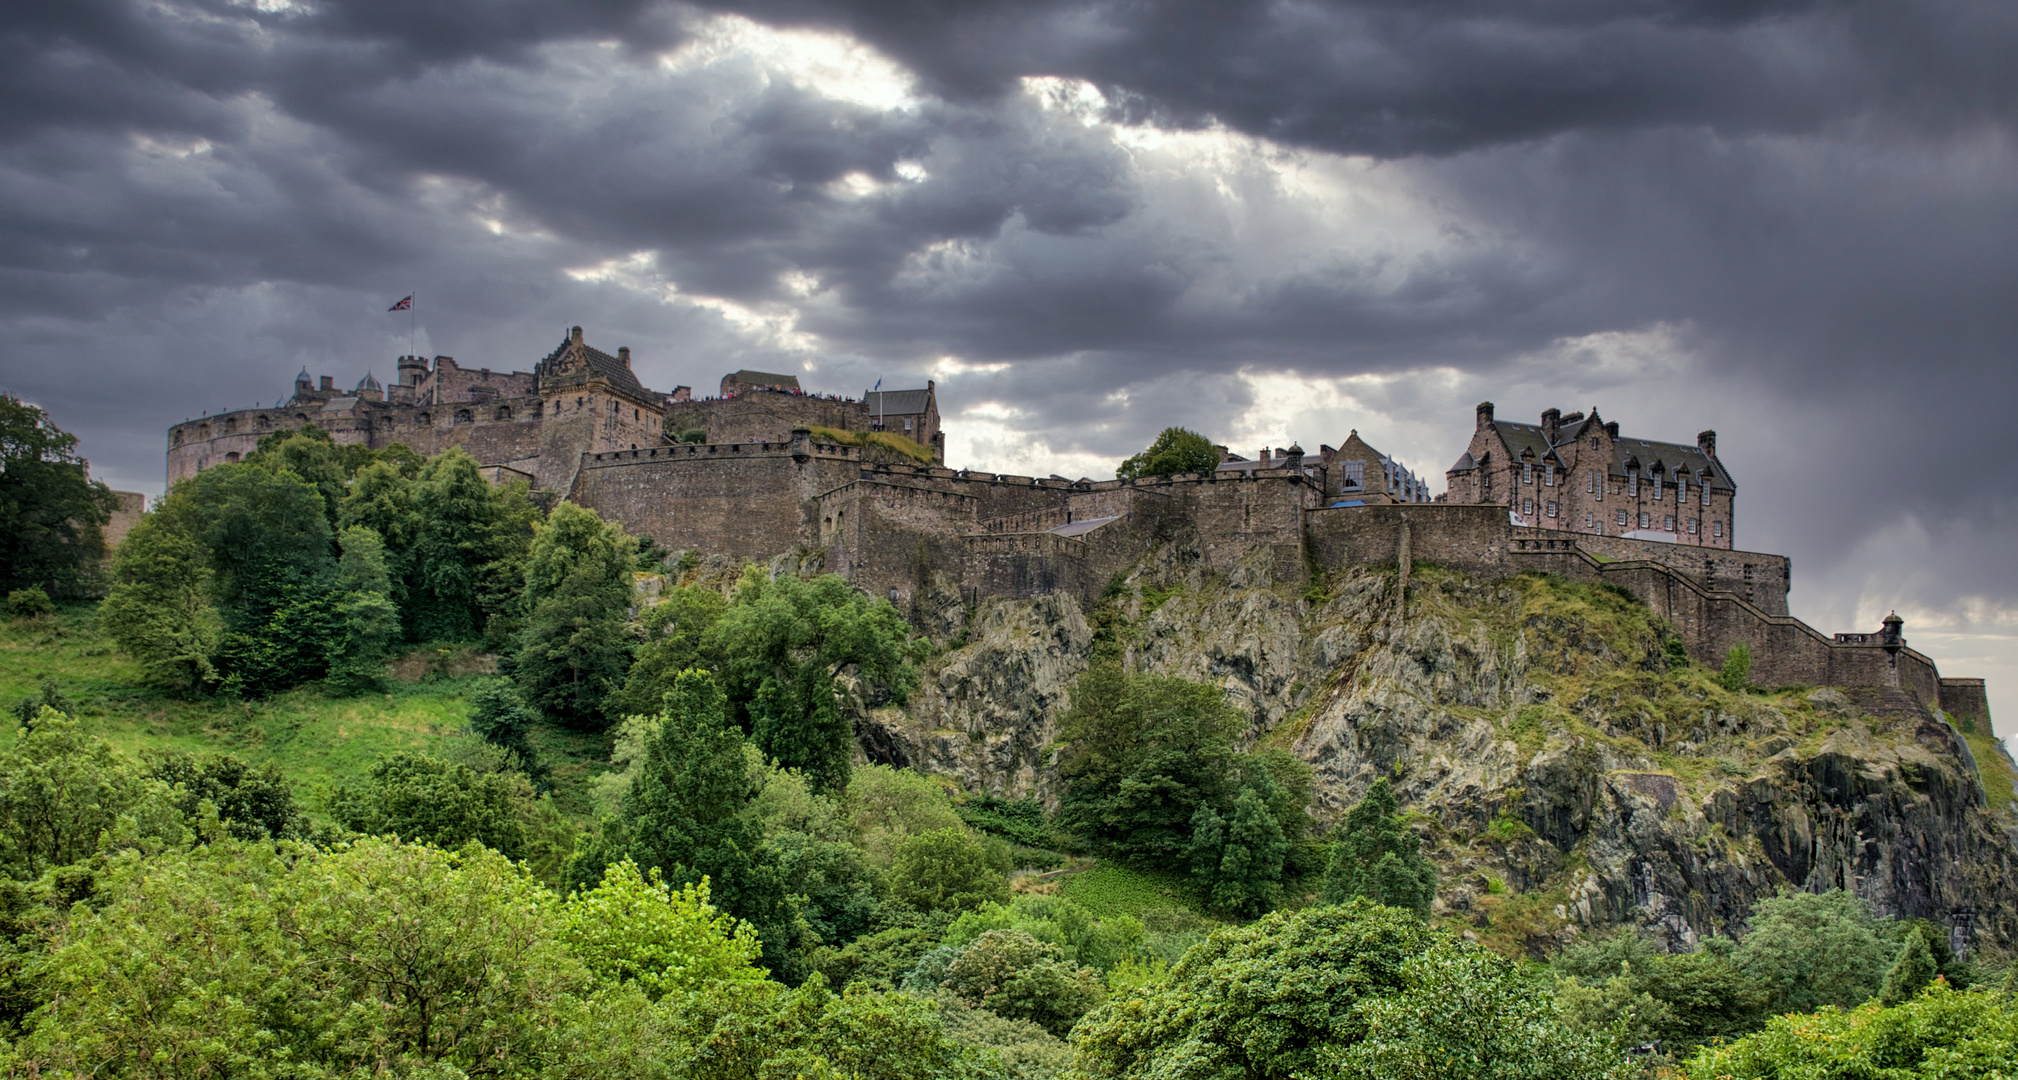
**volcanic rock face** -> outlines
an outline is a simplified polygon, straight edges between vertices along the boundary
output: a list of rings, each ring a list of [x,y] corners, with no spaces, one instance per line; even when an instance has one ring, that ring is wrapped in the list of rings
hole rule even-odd
[[[1054,798],[1047,748],[1075,677],[1099,654],[1120,656],[1131,669],[1215,682],[1250,716],[1250,741],[1292,749],[1316,770],[1315,816],[1329,821],[1356,801],[1375,777],[1388,776],[1444,872],[1438,909],[1537,948],[1586,928],[1640,924],[1678,945],[1737,928],[1754,901],[1782,889],[1851,888],[1884,913],[1972,926],[1974,945],[2005,953],[2018,945],[2018,835],[2007,796],[2014,773],[2008,757],[1975,762],[1948,722],[1902,691],[1815,689],[1732,692],[1671,649],[1667,630],[1639,603],[1609,590],[1529,577],[1489,583],[1422,566],[1404,583],[1392,566],[1345,569],[1316,584],[1273,581],[1274,555],[1260,550],[1222,577],[1203,574],[1194,554],[1176,545],[1145,561],[1090,612],[1065,596],[983,603],[966,618],[963,640],[933,660],[909,705],[864,717],[865,743],[979,789]]]

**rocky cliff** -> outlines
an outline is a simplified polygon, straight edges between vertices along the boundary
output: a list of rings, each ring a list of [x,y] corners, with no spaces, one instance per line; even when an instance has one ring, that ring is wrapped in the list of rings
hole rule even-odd
[[[1293,749],[1317,771],[1316,816],[1334,817],[1379,776],[1389,776],[1444,871],[1438,909],[1488,934],[1537,948],[1586,928],[1636,923],[1678,942],[1733,929],[1755,900],[1783,888],[1851,888],[1887,914],[1929,917],[1996,954],[2018,947],[2018,840],[2009,757],[1974,758],[1948,721],[1902,691],[1795,688],[1732,691],[1685,657],[1649,609],[1622,593],[1534,576],[1484,582],[1424,565],[1347,568],[1313,583],[1277,581],[1274,553],[1260,549],[1222,576],[1204,573],[1195,549],[1167,546],[1116,584],[1090,612],[1066,596],[934,606],[934,631],[950,639],[905,709],[885,708],[863,718],[864,743],[878,756],[956,775],[970,787],[1051,796],[1046,750],[1075,676],[1103,649],[1135,668],[1215,682],[1251,716],[1250,740]]]

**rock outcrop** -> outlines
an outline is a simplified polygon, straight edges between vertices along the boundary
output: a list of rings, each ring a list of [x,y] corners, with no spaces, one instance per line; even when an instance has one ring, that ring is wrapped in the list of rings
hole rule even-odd
[[[1090,612],[1067,596],[985,601],[969,613],[949,609],[938,618],[963,636],[933,660],[909,706],[863,717],[864,744],[984,790],[1052,798],[1047,749],[1075,676],[1105,650],[1134,669],[1215,682],[1250,716],[1250,741],[1289,748],[1313,766],[1318,782],[1313,814],[1327,821],[1352,804],[1376,777],[1388,776],[1443,870],[1438,910],[1537,949],[1586,929],[1637,923],[1677,944],[1737,929],[1752,903],[1781,889],[1850,888],[1887,914],[1930,918],[1996,954],[2018,948],[2018,852],[2008,755],[1981,761],[1943,717],[1902,690],[1731,690],[1685,657],[1650,610],[1618,591],[1531,576],[1486,583],[1432,567],[1353,567],[1311,583],[1281,580],[1277,555],[1261,548],[1222,575],[1205,574],[1194,550],[1169,545],[1116,583]]]

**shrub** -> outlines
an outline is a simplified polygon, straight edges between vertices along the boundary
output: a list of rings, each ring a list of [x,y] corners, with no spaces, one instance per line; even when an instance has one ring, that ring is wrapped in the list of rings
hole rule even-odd
[[[55,608],[51,598],[39,585],[31,585],[27,587],[10,591],[7,595],[7,608],[9,615],[15,618],[31,618],[55,614]]]
[[[926,912],[971,910],[989,902],[1003,903],[1009,896],[1006,859],[1001,858],[1001,850],[959,829],[940,829],[910,837],[898,846],[890,879],[891,894],[895,900]]]
[[[1732,647],[1727,653],[1721,669],[1719,680],[1725,689],[1735,692],[1743,690],[1749,686],[1752,661],[1750,650],[1745,644],[1740,643]]]

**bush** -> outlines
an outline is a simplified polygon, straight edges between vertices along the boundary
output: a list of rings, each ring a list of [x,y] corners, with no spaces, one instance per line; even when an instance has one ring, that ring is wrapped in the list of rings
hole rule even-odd
[[[1732,647],[1727,653],[1718,679],[1725,689],[1735,692],[1741,691],[1749,687],[1752,659],[1749,647],[1741,643]]]
[[[898,845],[890,878],[891,896],[898,901],[925,912],[971,910],[989,902],[1004,903],[1009,897],[1007,874],[1009,869],[1000,849],[958,829],[941,829],[910,837]]]
[[[55,614],[55,608],[51,598],[39,585],[32,585],[27,587],[10,591],[7,595],[7,609],[10,616],[16,618],[31,618]]]
[[[1038,941],[1020,930],[999,930],[985,933],[961,950],[947,967],[941,985],[969,1005],[983,1007],[1005,1017],[1030,1021],[1059,1037],[1066,1033],[1101,997],[1101,986],[1091,969],[1069,967],[1057,945]]]
[[[1851,1011],[1825,1008],[1816,1013],[1780,1015],[1769,1020],[1764,1030],[1727,1045],[1703,1049],[1684,1068],[1689,1080],[1776,1080],[1813,1077],[1883,1077],[1893,1080],[2009,1076],[2018,1055],[2018,1004],[2008,992],[1984,989],[1957,991],[1938,978],[1912,999],[1892,1009],[1873,1001]]]

